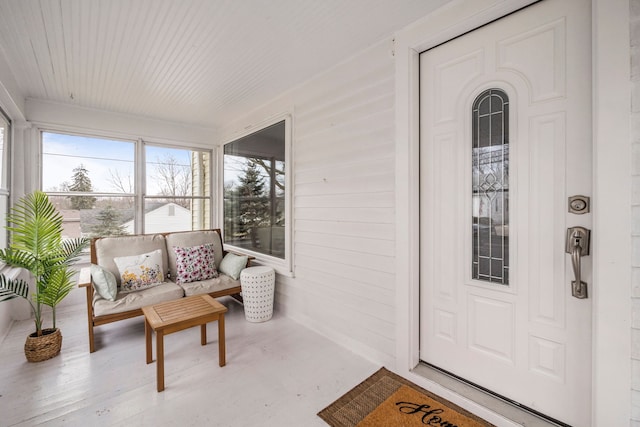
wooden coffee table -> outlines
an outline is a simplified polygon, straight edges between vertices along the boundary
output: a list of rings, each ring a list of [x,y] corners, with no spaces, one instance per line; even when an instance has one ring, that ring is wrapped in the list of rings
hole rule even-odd
[[[182,298],[177,300],[144,307],[142,308],[145,318],[146,364],[152,363],[152,353],[151,330],[155,331],[156,335],[157,367],[157,392],[164,391],[164,348],[163,340],[165,335],[199,325],[201,329],[201,345],[206,345],[206,323],[218,320],[219,360],[219,366],[223,367],[226,363],[225,356],[225,338],[224,313],[227,312],[227,308],[207,294]]]

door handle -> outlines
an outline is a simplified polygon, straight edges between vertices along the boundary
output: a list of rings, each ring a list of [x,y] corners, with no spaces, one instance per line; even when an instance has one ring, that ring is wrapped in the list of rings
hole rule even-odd
[[[568,228],[566,236],[566,253],[570,254],[575,280],[571,282],[572,294],[575,298],[584,299],[588,297],[587,288],[587,283],[581,280],[581,258],[585,256],[589,255],[590,235],[590,230],[580,226]]]

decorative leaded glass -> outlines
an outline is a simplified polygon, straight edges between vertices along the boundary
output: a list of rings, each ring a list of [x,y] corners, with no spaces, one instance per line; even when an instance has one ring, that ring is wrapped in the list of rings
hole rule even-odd
[[[509,102],[507,94],[499,89],[489,89],[480,94],[474,102],[472,111],[473,145],[472,161],[473,251],[472,274],[473,279],[507,285],[509,265],[509,217],[508,213],[509,167]]]

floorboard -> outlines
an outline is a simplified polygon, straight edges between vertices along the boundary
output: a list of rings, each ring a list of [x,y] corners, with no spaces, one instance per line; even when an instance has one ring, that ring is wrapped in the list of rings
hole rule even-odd
[[[165,336],[165,392],[156,392],[156,366],[145,364],[144,325],[141,317],[98,327],[96,335],[97,351],[91,355],[88,351],[85,308],[81,305],[67,307],[58,314],[58,324],[64,336],[61,355],[47,361],[33,364],[26,361],[23,350],[26,335],[33,330],[33,321],[16,321],[0,346],[0,426],[62,425],[121,426],[143,425],[162,426],[325,426],[316,413],[374,372],[378,366],[276,312],[271,320],[263,323],[250,323],[245,320],[242,307],[230,298],[221,298],[221,302],[229,309],[226,319],[227,366],[218,367],[217,324],[209,324],[207,330],[208,345],[200,347],[200,329],[194,328]]]

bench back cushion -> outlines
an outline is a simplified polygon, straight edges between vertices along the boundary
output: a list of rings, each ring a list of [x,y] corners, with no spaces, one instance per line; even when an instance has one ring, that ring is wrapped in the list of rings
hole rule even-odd
[[[217,230],[204,230],[200,231],[174,232],[166,235],[166,243],[168,255],[168,261],[170,277],[174,282],[177,275],[176,266],[176,255],[173,247],[191,247],[206,244],[213,244],[216,269],[219,269],[223,256],[223,249],[220,235]]]
[[[168,261],[165,237],[159,233],[152,235],[139,235],[129,236],[107,237],[99,239],[95,241],[95,252],[97,264],[101,266],[114,274],[119,286],[121,282],[120,273],[114,261],[114,257],[123,257],[142,254],[154,251],[158,249],[162,252],[163,270],[164,276],[167,277],[169,263]]]

